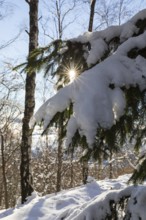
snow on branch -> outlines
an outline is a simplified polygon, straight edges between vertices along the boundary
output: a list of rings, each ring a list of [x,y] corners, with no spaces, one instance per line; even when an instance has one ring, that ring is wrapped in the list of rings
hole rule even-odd
[[[120,26],[113,26],[109,27],[106,29],[101,31],[91,32],[87,32],[80,36],[76,38],[71,39],[72,42],[78,42],[83,44],[87,44],[87,42],[90,46],[90,51],[88,51],[85,47],[84,56],[89,67],[95,64],[109,54],[109,55],[116,50],[117,47],[131,37],[138,35],[144,31],[146,24],[146,8],[138,13],[127,22]]]
[[[127,31],[123,31],[124,27],[123,25],[122,34],[122,38],[129,38],[128,40],[123,43],[118,47],[117,51],[102,62],[96,65],[90,69],[84,72],[75,80],[67,86],[59,90],[59,92],[45,103],[35,114],[33,123],[36,122],[44,121],[44,129],[46,129],[50,122],[57,112],[63,112],[72,102],[73,106],[73,114],[68,122],[67,128],[67,140],[66,145],[70,144],[75,133],[78,130],[81,136],[85,135],[89,147],[92,147],[94,143],[96,134],[98,128],[110,129],[125,113],[126,102],[123,87],[127,89],[138,86],[141,91],[146,90],[146,32],[134,37],[130,38],[131,34],[127,35]],[[146,18],[146,9],[133,18],[131,21],[136,22],[136,19],[143,19],[144,15]],[[91,51],[91,54],[96,57],[98,55]],[[108,37],[109,30],[108,28],[106,34]]]

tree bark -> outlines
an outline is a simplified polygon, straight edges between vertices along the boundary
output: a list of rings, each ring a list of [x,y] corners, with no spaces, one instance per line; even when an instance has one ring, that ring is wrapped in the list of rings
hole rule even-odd
[[[71,153],[71,157],[70,162],[71,162],[70,175],[70,188],[74,188],[73,187],[74,173],[73,172],[74,168],[73,170],[74,166],[73,168],[73,155],[74,151],[72,149]]]
[[[62,30],[61,19],[61,15],[59,6],[60,2],[58,5],[58,1],[56,1],[56,5],[57,15],[58,29],[58,36],[60,40],[62,37]]]
[[[109,171],[109,179],[112,179],[113,177],[113,167],[112,163],[113,155],[112,150],[110,150],[110,158]]]
[[[37,72],[33,71],[32,72],[28,72],[26,77],[25,92],[25,106],[23,122],[22,128],[22,132],[21,153],[21,163],[20,167],[21,179],[21,188],[22,204],[26,201],[28,196],[30,196],[33,191],[32,182],[32,176],[30,171],[31,153],[32,134],[32,130],[29,125],[30,121],[31,118],[34,112],[35,102],[35,83],[36,73]],[[28,3],[29,7],[29,24],[30,28],[29,35],[29,56],[32,51],[37,48],[38,44],[38,4],[39,0],[31,0],[29,1],[25,1]]]
[[[95,11],[95,6],[96,0],[92,0],[91,2],[90,9],[90,13],[89,24],[88,31],[92,32],[93,28],[93,24]]]
[[[84,160],[83,163],[82,171],[83,179],[83,184],[87,184],[88,175],[89,169],[88,164],[88,160]]]
[[[62,174],[62,147],[63,131],[63,118],[64,114],[62,113],[60,116],[59,122],[58,139],[58,147],[57,151],[58,149],[57,156],[57,181],[56,188],[56,192],[59,192],[61,190]]]
[[[8,196],[7,183],[6,174],[5,163],[4,148],[4,138],[2,134],[1,137],[1,148],[2,162],[2,167],[3,179],[4,191],[5,205],[5,209],[9,208],[8,207]]]

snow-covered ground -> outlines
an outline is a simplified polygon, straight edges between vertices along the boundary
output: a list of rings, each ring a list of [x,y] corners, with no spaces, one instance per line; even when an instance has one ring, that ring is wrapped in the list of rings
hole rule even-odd
[[[111,180],[107,179],[96,182],[94,179],[90,178],[88,184],[68,190],[62,191],[59,193],[47,195],[43,197],[38,196],[36,192],[25,205],[17,205],[17,207],[13,209],[5,210],[0,211],[0,219],[5,220],[60,220],[67,215],[71,216],[73,213],[74,217],[81,211],[90,203],[90,204],[95,201],[95,199],[99,198],[102,200],[105,196],[105,192],[114,192],[118,190],[126,187],[126,183],[130,177],[129,175],[120,176],[118,179],[113,179]],[[73,217],[69,217],[66,219],[73,219]]]

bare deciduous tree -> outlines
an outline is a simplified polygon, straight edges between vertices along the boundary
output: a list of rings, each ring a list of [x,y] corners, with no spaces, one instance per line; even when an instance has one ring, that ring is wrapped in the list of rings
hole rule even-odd
[[[0,178],[1,190],[0,206],[3,207],[5,203],[5,208],[7,208],[15,205],[16,200],[15,196],[12,196],[12,194],[11,190],[18,196],[17,191],[18,193],[19,174],[18,163],[17,159],[16,162],[14,158],[15,154],[19,158],[18,153],[20,148],[20,140],[18,136],[20,137],[21,131],[20,126],[21,126],[20,122],[21,122],[22,107],[16,102],[17,98],[18,90],[20,91],[21,87],[21,80],[19,84],[17,80],[18,74],[13,73],[8,71],[9,72],[5,72],[1,73],[0,80],[0,116],[1,120],[0,131],[0,156],[1,160],[0,167],[0,173],[2,174],[2,178]],[[19,120],[19,128],[17,133],[17,128],[18,122]],[[15,134],[18,133],[19,135]],[[14,101],[15,98],[15,103]],[[14,165],[17,164],[16,166]],[[13,172],[13,177],[12,175]]]
[[[48,3],[48,1],[44,0],[43,0],[45,8],[47,9],[48,16],[44,17],[43,15],[41,20],[41,26],[43,30],[43,33],[47,36],[52,40],[58,39],[62,39],[64,34],[64,33],[71,24],[75,21],[76,17],[77,16],[71,16],[74,9],[75,9],[77,2],[77,0],[72,0],[69,2],[66,0],[56,0]]]
[[[118,0],[114,1],[98,0],[96,5],[95,16],[97,24],[95,29],[97,29],[111,26],[112,25],[121,25],[121,23],[128,19],[132,12],[132,8],[131,1],[129,0]]]

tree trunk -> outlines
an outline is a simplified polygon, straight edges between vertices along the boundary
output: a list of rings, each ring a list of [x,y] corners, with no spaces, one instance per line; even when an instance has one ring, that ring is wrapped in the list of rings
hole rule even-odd
[[[92,0],[91,2],[90,9],[90,13],[89,24],[88,31],[92,32],[93,28],[93,24],[94,16],[95,6],[96,0]],[[88,167],[88,162],[89,161],[85,160],[82,165],[83,165],[82,170],[83,180],[83,184],[86,184],[87,182],[89,168]]]
[[[103,154],[101,151],[100,154],[98,157],[98,161],[97,162],[98,166],[96,167],[98,167],[97,172],[97,179],[100,180],[103,178]]]
[[[8,198],[7,183],[6,176],[5,163],[4,148],[4,138],[2,134],[1,137],[1,148],[2,162],[2,167],[3,179],[4,191],[5,205],[5,209],[9,208],[8,207]]]
[[[89,169],[88,164],[88,160],[84,160],[83,163],[82,171],[83,179],[83,184],[86,184],[87,183],[88,173]]]
[[[60,142],[62,141],[59,141],[58,144],[58,150],[57,159],[58,163],[57,164],[57,181],[56,188],[56,192],[59,192],[61,189],[61,180],[62,166],[62,144]]]
[[[112,163],[113,155],[112,150],[110,150],[110,158],[109,171],[109,179],[112,179],[113,177],[113,167]]]
[[[62,173],[62,147],[63,131],[63,112],[60,116],[59,122],[58,139],[58,146],[57,161],[57,181],[56,188],[56,192],[59,192],[61,189]]]
[[[90,13],[89,24],[88,31],[92,32],[93,28],[93,24],[95,11],[95,6],[96,0],[92,0],[91,2],[90,9]]]
[[[73,188],[73,181],[74,177],[73,179],[74,176],[73,167],[74,169],[73,164],[73,156],[74,152],[72,149],[71,153],[71,157],[70,162],[71,162],[70,175],[71,180],[70,181],[70,188]]]
[[[58,1],[56,1],[56,5],[57,15],[58,29],[58,38],[61,39],[62,37],[62,31],[61,18],[60,5],[59,7]]]
[[[34,71],[32,72],[28,72],[26,77],[25,94],[25,108],[23,121],[22,132],[21,153],[21,163],[20,167],[21,177],[21,189],[22,203],[24,203],[25,202],[27,197],[30,196],[33,191],[32,182],[32,177],[30,171],[31,152],[32,134],[32,130],[29,125],[30,121],[31,118],[34,112],[35,102],[35,84],[36,72]],[[29,26],[30,24],[29,41],[29,55],[38,45],[38,1],[40,0],[26,0],[29,6],[29,17],[30,21]]]

